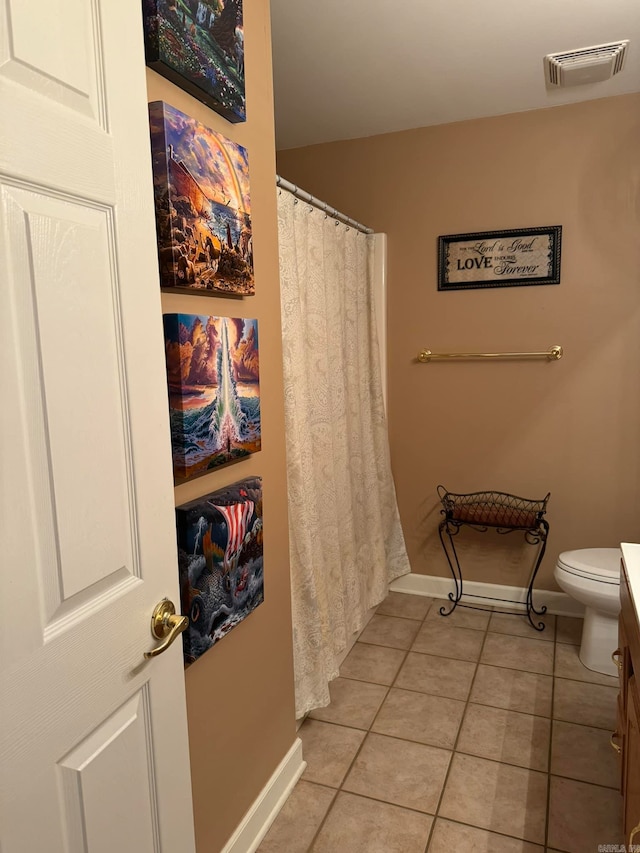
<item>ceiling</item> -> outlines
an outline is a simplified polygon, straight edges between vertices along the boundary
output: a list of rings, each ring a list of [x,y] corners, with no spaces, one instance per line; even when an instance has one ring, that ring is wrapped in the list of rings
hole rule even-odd
[[[273,41],[277,148],[281,149],[540,108],[640,91],[640,12],[637,0],[495,0],[271,0]],[[553,91],[546,90],[543,67],[544,54],[620,40],[631,39],[625,70],[609,81]]]

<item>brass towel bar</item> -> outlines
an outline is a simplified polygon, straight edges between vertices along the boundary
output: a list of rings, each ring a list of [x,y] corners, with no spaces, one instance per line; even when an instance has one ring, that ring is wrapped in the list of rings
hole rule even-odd
[[[445,353],[433,353],[428,350],[423,350],[417,355],[417,360],[422,363],[427,363],[434,360],[463,359],[528,359],[545,358],[549,360],[559,360],[563,355],[563,350],[561,346],[557,345],[551,347],[549,350],[541,352],[510,352],[488,353],[463,353],[459,352]]]

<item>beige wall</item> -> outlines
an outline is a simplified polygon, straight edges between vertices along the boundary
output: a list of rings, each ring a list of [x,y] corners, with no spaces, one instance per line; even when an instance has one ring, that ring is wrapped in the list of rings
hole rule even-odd
[[[388,236],[389,419],[392,459],[402,520],[414,573],[448,575],[436,533],[439,507],[435,490],[439,483],[456,492],[495,489],[538,498],[551,491],[548,518],[552,527],[548,550],[539,578],[540,588],[556,588],[552,576],[555,554],[566,549],[616,545],[620,540],[640,541],[640,95],[635,95],[279,152],[278,173]],[[456,233],[555,224],[563,225],[561,285],[437,293],[437,236]],[[467,529],[464,567],[468,578],[521,585],[532,554],[512,537],[485,539]],[[565,357],[558,363],[416,363],[418,350],[451,351],[540,350],[556,343],[565,347]]]
[[[259,320],[263,451],[175,488],[176,503],[182,503],[246,476],[259,475],[263,477],[264,519],[265,602],[218,644],[186,670],[186,681],[197,850],[201,853],[216,853],[222,848],[295,739],[285,465],[283,396],[280,329],[271,52],[268,3],[245,3],[247,123],[232,125],[152,71],[148,71],[148,100],[164,100],[249,149],[256,285],[256,296],[242,300],[170,294],[163,294],[163,311],[251,317]]]

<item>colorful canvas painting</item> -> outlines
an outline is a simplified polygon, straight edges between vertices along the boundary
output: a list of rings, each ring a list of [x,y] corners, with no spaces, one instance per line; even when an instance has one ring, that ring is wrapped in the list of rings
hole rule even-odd
[[[263,570],[262,491],[260,478],[254,477],[242,480],[222,489],[178,507],[176,511],[182,613],[189,615],[189,627],[183,634],[185,665],[192,663],[256,608],[264,599]]]
[[[257,321],[252,319],[222,318],[203,315],[167,314],[164,318],[166,360],[167,366],[174,476],[179,479],[185,479],[223,464],[246,456],[261,449],[258,334]]]
[[[245,97],[243,11],[242,0],[143,0],[146,64],[232,122],[241,122],[246,120]]]
[[[253,295],[254,291],[253,247],[250,204],[248,156],[246,149],[160,100],[149,105],[155,208],[161,286],[179,292],[239,296]]]

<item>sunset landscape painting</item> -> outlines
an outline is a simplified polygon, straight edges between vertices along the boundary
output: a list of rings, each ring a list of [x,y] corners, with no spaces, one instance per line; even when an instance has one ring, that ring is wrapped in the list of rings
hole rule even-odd
[[[247,296],[255,293],[248,155],[246,149],[162,101],[149,104],[149,110],[156,224],[161,287],[175,291],[214,295]]]
[[[257,321],[253,319],[223,318],[203,315],[165,314],[164,323],[174,477],[180,480],[187,479],[223,464],[244,457],[261,449],[258,335]]]

